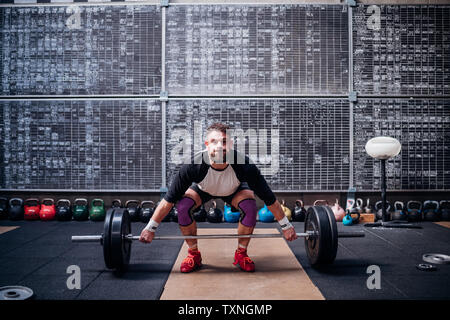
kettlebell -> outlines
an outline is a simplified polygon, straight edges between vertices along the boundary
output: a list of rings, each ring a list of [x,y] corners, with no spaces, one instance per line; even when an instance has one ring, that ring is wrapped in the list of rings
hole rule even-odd
[[[209,210],[207,214],[207,221],[211,223],[218,223],[222,222],[223,218],[223,215],[221,210],[217,208],[217,205],[215,201],[212,201],[213,205]]]
[[[136,222],[140,220],[139,215],[139,201],[137,200],[127,200],[125,204],[125,208],[127,208],[129,213],[130,218],[132,222]]]
[[[139,215],[140,221],[144,223],[148,223],[154,212],[155,206],[154,202],[150,200],[148,201],[142,201],[140,206],[141,208]]]
[[[347,210],[349,210],[355,206],[355,200],[353,199],[347,199],[345,210],[347,214]]]
[[[122,204],[120,199],[116,199],[112,200],[112,203],[111,208],[121,208],[122,206]]]
[[[292,221],[292,213],[290,209],[285,205],[285,201],[284,198],[281,202],[281,207],[285,215],[288,219],[290,221]]]
[[[423,204],[422,216],[424,221],[438,221],[439,219],[439,210],[440,206],[438,201],[428,200],[426,200]]]
[[[350,226],[354,224],[358,224],[359,223],[360,215],[359,211],[355,210],[354,209],[353,214],[351,209],[347,209],[347,212],[343,219],[343,224],[347,226]]]
[[[42,202],[39,215],[40,215],[40,219],[45,221],[48,220],[52,220],[55,218],[56,212],[56,208],[54,202],[54,200],[50,198],[46,198],[42,200]]]
[[[72,211],[74,220],[81,221],[87,220],[89,218],[88,203],[87,199],[83,198],[78,198],[74,200],[74,207]]]
[[[9,201],[9,209],[8,211],[9,219],[15,221],[24,219],[24,203],[23,199],[19,198],[11,198]]]
[[[443,200],[441,201],[440,202],[441,220],[444,221],[450,221],[450,201],[448,200]]]
[[[407,220],[411,222],[416,222],[421,220],[422,212],[422,203],[418,201],[412,200],[411,200],[407,202]]]
[[[372,206],[370,204],[370,200],[368,197],[366,205],[364,208],[364,212],[368,214],[371,214],[372,212]]]
[[[382,220],[382,214],[383,216],[382,209],[382,201],[379,201],[375,203],[375,209],[376,213],[375,214],[376,220]],[[386,208],[387,220],[390,220],[390,214],[391,206],[389,202],[387,200],[386,204]]]
[[[4,197],[0,197],[0,219],[6,219],[8,216],[8,199]]]
[[[265,206],[258,211],[259,220],[262,222],[272,222],[274,221],[274,217],[270,210],[268,209],[266,205],[263,205]]]
[[[25,200],[24,205],[24,219],[27,220],[39,220],[40,216],[39,217],[40,209],[40,203],[38,199],[36,198],[29,198]]]
[[[319,205],[323,205],[328,206],[328,201],[326,200],[315,200],[313,204],[313,206]]]
[[[346,214],[343,218],[342,223],[343,221],[343,225],[347,226],[351,226],[353,223],[353,218],[351,217],[350,210],[347,210]]]
[[[303,201],[301,200],[296,200],[295,202],[295,206],[293,210],[293,221],[295,221],[304,222],[306,215],[306,210],[304,207]]]
[[[193,214],[194,220],[197,222],[205,222],[206,220],[207,215],[207,211],[205,209],[203,203]]]
[[[227,203],[225,203],[224,206],[224,213],[223,213],[225,221],[231,223],[235,223],[239,221],[240,216],[240,212],[238,211],[233,212],[230,205],[229,207]]]
[[[71,202],[67,199],[61,199],[57,201],[56,206],[56,211],[55,215],[57,220],[60,221],[69,221],[72,219]]]
[[[362,199],[358,199],[355,201],[354,201],[351,199],[350,198],[347,202],[347,203],[349,206],[350,207],[345,210],[349,212],[351,219],[352,217],[352,223],[350,224],[355,224],[359,223],[360,215],[362,212],[362,206],[363,202]]]
[[[394,211],[391,215],[391,219],[394,220],[406,220],[407,218],[406,214],[404,210],[404,203],[400,201],[396,201],[394,204]]]
[[[356,199],[356,204],[355,208],[361,215],[363,212],[363,200],[361,198],[357,198],[359,199]]]
[[[92,221],[104,221],[106,214],[104,205],[104,201],[101,199],[94,199],[91,201],[91,205],[89,211],[89,219]]]
[[[331,208],[334,214],[335,218],[337,222],[342,222],[345,215],[346,215],[345,211],[339,204],[339,202],[337,198],[335,203]]]

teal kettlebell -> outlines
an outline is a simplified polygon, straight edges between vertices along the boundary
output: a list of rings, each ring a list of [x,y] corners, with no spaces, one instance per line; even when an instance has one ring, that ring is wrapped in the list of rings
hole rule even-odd
[[[343,225],[347,226],[351,226],[353,223],[353,219],[350,214],[350,212],[348,209],[347,212],[343,219]]]
[[[258,213],[259,219],[262,222],[272,222],[274,221],[274,217],[272,213],[267,207],[265,204],[264,207],[260,209]]]
[[[231,207],[232,206],[228,206],[226,202],[224,205],[224,213],[223,213],[225,221],[231,223],[235,223],[239,221],[240,216],[240,212],[232,212]]]

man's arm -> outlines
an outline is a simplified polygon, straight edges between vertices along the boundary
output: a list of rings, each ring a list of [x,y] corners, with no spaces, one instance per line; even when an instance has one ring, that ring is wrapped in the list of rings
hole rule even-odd
[[[298,238],[296,234],[295,230],[292,225],[288,221],[286,216],[274,194],[268,185],[265,179],[258,168],[253,164],[249,164],[248,171],[247,182],[249,186],[255,193],[260,199],[264,201],[268,208],[273,214],[275,219],[280,223],[285,238],[290,241],[294,240]]]
[[[160,202],[153,215],[146,227],[142,230],[140,238],[141,242],[149,243],[153,240],[156,229],[172,208],[177,201],[180,200],[194,180],[193,179],[192,169],[192,165],[188,164],[184,164],[181,168],[172,182],[170,187],[164,198]]]
[[[268,185],[264,177],[261,173],[259,169],[253,164],[248,164],[245,173],[247,182],[249,186],[261,200],[263,200],[267,207],[271,206],[275,203],[276,199],[274,194]]]
[[[180,169],[170,185],[169,189],[164,198],[168,203],[174,204],[181,199],[184,195],[186,191],[191,185],[194,181],[195,165],[191,164],[184,164]]]
[[[168,202],[164,199],[162,199],[157,207],[154,212],[151,219],[152,219],[159,224],[159,223],[163,222],[162,221],[171,210],[174,205],[174,203],[170,203]]]

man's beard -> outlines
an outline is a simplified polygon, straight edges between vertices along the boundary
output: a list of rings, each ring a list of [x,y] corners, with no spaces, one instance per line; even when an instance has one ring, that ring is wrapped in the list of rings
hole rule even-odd
[[[222,164],[226,163],[227,159],[227,152],[224,151],[220,153],[219,152],[215,152],[213,156],[212,153],[210,156],[212,161],[217,164]]]

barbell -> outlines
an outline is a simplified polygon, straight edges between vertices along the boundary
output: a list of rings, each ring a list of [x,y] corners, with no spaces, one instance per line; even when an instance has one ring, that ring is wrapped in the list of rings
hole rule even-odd
[[[297,236],[305,238],[305,247],[310,265],[316,267],[325,264],[331,264],[335,259],[337,252],[338,242],[337,238],[364,237],[365,235],[363,231],[346,232],[342,232],[338,234],[336,222],[333,212],[328,206],[313,206],[308,209],[304,225],[304,233],[297,233]],[[133,236],[131,232],[131,220],[127,208],[111,208],[107,211],[105,219],[103,234],[99,235],[90,235],[72,236],[72,242],[100,242],[103,247],[103,252],[105,264],[107,268],[121,271],[125,271],[129,265],[132,241],[139,240],[139,236]],[[219,239],[242,238],[282,238],[283,234],[252,234],[248,235],[228,234],[219,234],[217,235],[173,236],[155,236],[153,240],[175,240],[198,239]]]

